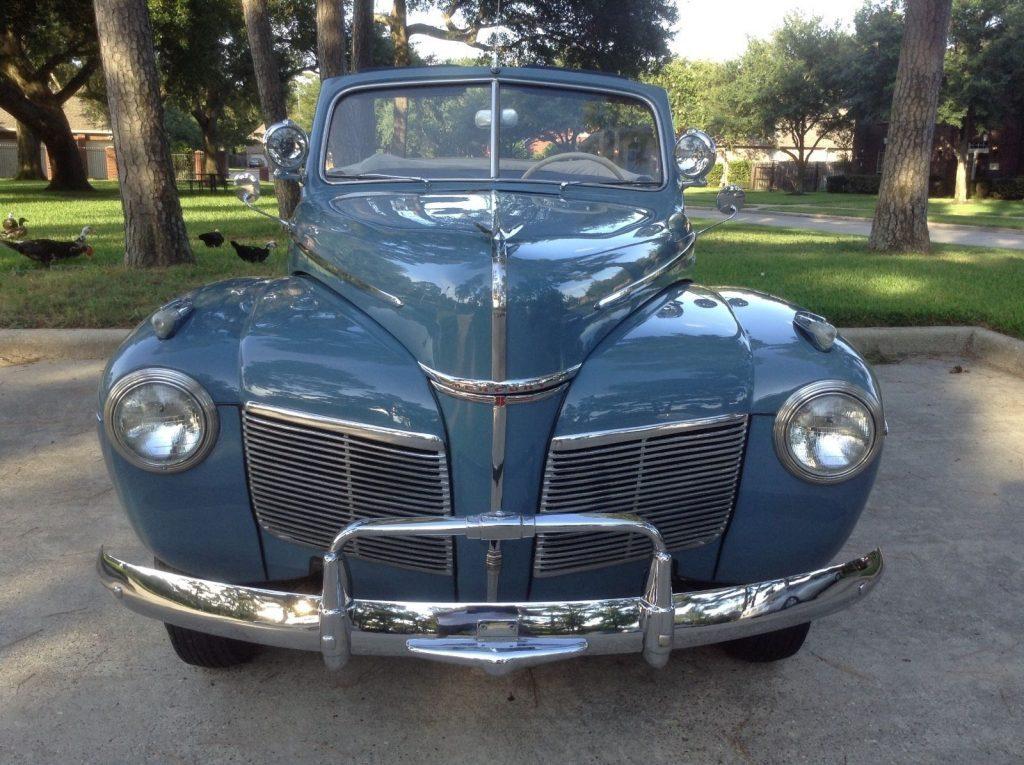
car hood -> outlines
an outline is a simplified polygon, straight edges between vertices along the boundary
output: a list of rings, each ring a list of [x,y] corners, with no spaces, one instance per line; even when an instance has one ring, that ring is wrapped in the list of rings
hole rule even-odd
[[[312,274],[359,306],[405,345],[421,364],[446,375],[484,380],[492,377],[494,355],[506,344],[506,379],[523,379],[561,372],[578,365],[606,334],[659,286],[655,283],[609,308],[597,308],[601,299],[679,259],[681,232],[665,224],[669,211],[642,206],[570,199],[560,196],[493,191],[465,193],[405,193],[379,192],[332,194],[304,200],[297,212],[292,270]],[[504,303],[505,330],[495,317]]]

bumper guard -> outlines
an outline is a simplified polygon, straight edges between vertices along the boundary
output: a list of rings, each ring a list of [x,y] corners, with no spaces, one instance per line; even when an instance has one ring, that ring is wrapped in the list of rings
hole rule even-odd
[[[324,558],[324,589],[320,596],[219,583],[130,564],[100,551],[97,568],[102,582],[128,609],[181,627],[255,643],[321,652],[329,668],[341,668],[352,655],[410,655],[432,660],[481,667],[492,675],[584,654],[640,653],[651,666],[663,667],[672,649],[722,642],[800,624],[841,610],[871,590],[884,568],[879,550],[847,563],[781,579],[704,591],[673,593],[671,587],[671,558],[656,527],[632,515],[571,514],[539,516],[495,514],[462,517],[356,521],[340,532]],[[654,548],[644,592],[640,597],[582,601],[497,603],[436,603],[354,599],[342,549],[354,537],[385,536],[458,536],[485,541],[530,538],[539,533],[585,532],[630,532],[647,536]]]

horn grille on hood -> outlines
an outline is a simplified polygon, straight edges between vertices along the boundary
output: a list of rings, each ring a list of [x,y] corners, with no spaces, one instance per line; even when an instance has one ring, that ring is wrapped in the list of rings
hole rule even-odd
[[[635,514],[656,525],[670,550],[693,548],[712,542],[722,534],[733,512],[749,420],[744,414],[726,417],[553,439],[547,460],[540,511],[546,513],[602,512]],[[648,539],[634,535],[581,533],[538,536],[534,560],[535,576],[559,575],[649,557],[652,551]]]

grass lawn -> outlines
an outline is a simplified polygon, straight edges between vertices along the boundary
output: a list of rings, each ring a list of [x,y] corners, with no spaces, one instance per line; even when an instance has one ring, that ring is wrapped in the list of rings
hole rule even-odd
[[[43,191],[45,183],[0,181],[0,218],[11,212],[28,220],[29,238],[74,239],[85,224],[95,229],[89,240],[96,252],[92,259],[79,258],[54,265],[49,271],[8,248],[0,246],[0,327],[92,327],[131,326],[146,317],[155,307],[181,293],[208,282],[243,275],[271,275],[283,273],[286,256],[285,238],[278,225],[247,210],[230,191],[184,191],[180,197],[197,265],[147,271],[129,271],[123,267],[124,240],[123,219],[117,187],[115,182],[94,182],[95,194],[55,194]],[[279,245],[264,264],[250,264],[240,260],[227,242],[219,249],[207,249],[194,236],[218,228],[226,238],[261,244],[274,238]],[[269,185],[259,205],[270,212],[276,212],[276,203]]]
[[[869,218],[873,216],[877,196],[864,194],[836,194],[824,192],[817,192],[795,195],[779,191],[746,191],[747,203],[765,210],[781,212],[819,213]],[[981,226],[991,226],[1024,229],[1024,201],[990,200],[976,200],[960,205],[947,198],[929,199],[929,221],[934,222]],[[700,188],[685,191],[687,200],[702,206],[713,206],[717,189]]]
[[[845,326],[872,325],[979,324],[1024,338],[1024,252],[938,245],[929,256],[886,256],[869,253],[863,238],[806,231],[725,224],[698,243],[697,281],[751,287],[788,298]],[[99,191],[92,197],[55,197],[41,191],[41,186],[0,182],[0,215],[12,211],[27,218],[32,236],[73,238],[84,224],[94,225],[96,257],[65,262],[47,272],[16,253],[0,247],[0,327],[131,327],[168,299],[199,284],[239,275],[284,274],[285,247],[278,247],[265,264],[253,265],[239,260],[229,246],[209,250],[196,242],[197,265],[139,272],[125,270],[121,264],[123,246],[120,204],[113,184],[97,184]],[[274,224],[244,209],[230,193],[195,192],[182,198],[188,228],[192,235],[217,227],[228,236],[259,243],[274,237],[283,245],[282,233]],[[275,209],[271,193],[260,201],[269,210]]]

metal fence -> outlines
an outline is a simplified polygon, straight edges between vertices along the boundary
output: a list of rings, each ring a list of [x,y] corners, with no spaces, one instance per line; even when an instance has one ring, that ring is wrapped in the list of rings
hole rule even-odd
[[[751,190],[777,190],[789,192],[795,191],[798,184],[798,170],[797,163],[793,161],[784,162],[756,162],[751,173]],[[810,192],[824,189],[826,178],[845,171],[846,163],[836,162],[811,162],[806,165],[802,191]]]
[[[103,147],[95,148],[90,147],[85,149],[87,174],[90,179],[99,180],[108,180],[106,151]]]
[[[6,178],[13,177],[17,172],[18,167],[17,154],[17,144],[14,142],[7,142],[0,142],[0,178]]]

